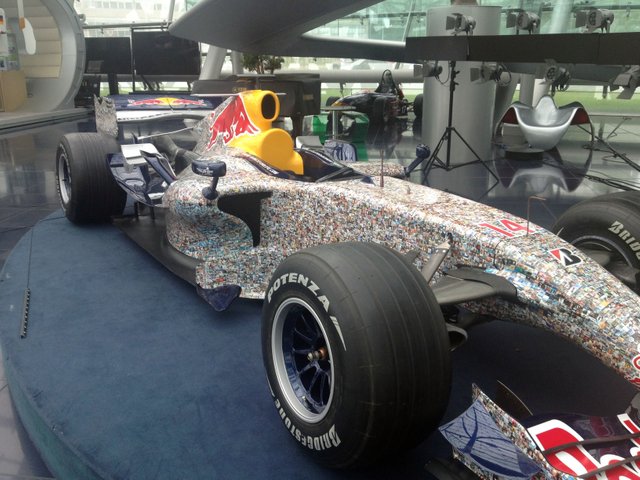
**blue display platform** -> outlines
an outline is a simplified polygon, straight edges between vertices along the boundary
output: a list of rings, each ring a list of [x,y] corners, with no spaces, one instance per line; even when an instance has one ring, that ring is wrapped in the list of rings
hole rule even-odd
[[[30,436],[53,474],[60,479],[243,479],[253,477],[287,479],[353,478],[357,479],[428,478],[423,466],[433,456],[447,456],[449,449],[437,432],[411,452],[366,471],[334,472],[315,465],[283,427],[267,388],[260,346],[260,302],[237,301],[228,312],[217,313],[198,297],[193,287],[175,277],[111,225],[76,227],[58,213],[37,224],[11,252],[0,277],[0,334],[5,370],[15,405]],[[536,411],[575,411],[601,415],[623,412],[636,390],[579,348],[546,332],[501,321],[475,327],[468,342],[453,353],[454,378],[450,404],[444,422],[469,406],[472,381],[492,395],[495,379],[505,382]],[[24,293],[28,285],[31,293],[27,337],[20,338]]]
[[[183,479],[284,478],[403,478],[423,478],[427,446],[374,471],[343,473],[323,469],[309,459],[285,430],[272,403],[263,368],[260,341],[260,302],[238,301],[229,312],[217,313],[197,296],[194,288],[168,272],[111,225],[76,227],[58,213],[41,222],[20,241],[5,264],[0,283],[0,336],[6,371],[14,403],[28,432],[53,474],[58,478]],[[28,284],[31,292],[27,337],[20,337],[24,292]]]

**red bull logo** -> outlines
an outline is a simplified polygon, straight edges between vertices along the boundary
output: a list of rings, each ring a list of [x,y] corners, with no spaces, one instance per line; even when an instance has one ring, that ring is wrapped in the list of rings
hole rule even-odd
[[[251,120],[241,96],[236,96],[214,120],[209,130],[211,134],[209,142],[207,146],[207,150],[211,149],[220,137],[225,145],[235,138],[244,135],[255,135],[261,131]]]
[[[154,99],[132,100],[128,100],[128,105],[131,106],[136,106],[155,105],[167,105],[159,99],[155,99],[154,97]]]
[[[204,100],[195,100],[183,98],[167,97],[159,97],[155,98],[149,98],[137,100],[128,100],[128,106],[160,106],[167,107],[190,106],[206,107],[207,105]]]
[[[293,172],[300,175],[304,174],[304,167],[302,159],[293,147],[293,140],[287,131],[277,128],[272,128],[272,122],[279,116],[279,102],[277,97],[273,92],[256,90],[243,92],[234,97],[226,103],[220,106],[208,120],[211,124],[209,131],[210,135],[206,149],[210,150],[217,142],[242,150],[260,159],[272,167]]]
[[[207,105],[204,100],[195,100],[182,98],[178,98],[176,99],[172,99],[171,105],[173,106],[175,105],[196,106],[207,106]]]

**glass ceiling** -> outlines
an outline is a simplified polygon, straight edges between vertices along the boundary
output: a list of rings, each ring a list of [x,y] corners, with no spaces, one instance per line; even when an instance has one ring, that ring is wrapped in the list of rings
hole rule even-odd
[[[362,39],[375,39],[401,41],[408,37],[426,35],[426,12],[431,8],[451,5],[451,0],[385,0],[377,4],[327,24],[310,32],[317,35]],[[73,3],[77,11],[85,16],[86,36],[129,36],[131,25],[165,27],[196,4],[197,0],[75,0]],[[507,14],[515,9],[522,9],[537,14],[541,20],[540,33],[576,33],[582,31],[583,27],[575,27],[576,12],[593,7],[610,9],[615,17],[610,32],[640,32],[640,0],[560,0],[552,1],[530,0],[477,0],[480,6],[502,6],[501,34],[514,34],[516,29],[506,27]],[[371,61],[350,59],[286,58],[282,69],[303,70],[307,71],[342,68],[374,68]],[[387,63],[383,68],[413,68],[409,65]],[[258,8],[265,0],[255,0]],[[225,68],[230,69],[230,60],[226,61]],[[203,54],[209,46],[203,45]]]
[[[425,12],[430,8],[451,5],[451,0],[384,0],[382,2],[330,23],[311,32],[318,35],[336,36],[351,38],[365,38],[401,41],[408,36],[422,36],[426,34]],[[523,9],[538,14],[541,20],[541,33],[579,32],[581,28],[575,27],[575,12],[592,7],[605,8],[614,12],[615,19],[611,27],[611,32],[629,32],[640,31],[640,0],[611,0],[607,1],[583,0],[564,0],[554,1],[528,0],[479,0],[478,4],[485,6],[502,6],[505,21],[501,22],[503,34],[513,33],[514,29],[506,29],[506,16],[509,11],[515,9]],[[143,23],[168,23],[177,18],[199,1],[195,0],[76,0],[74,4],[78,13],[84,14],[88,25]],[[255,0],[259,5],[264,0]]]

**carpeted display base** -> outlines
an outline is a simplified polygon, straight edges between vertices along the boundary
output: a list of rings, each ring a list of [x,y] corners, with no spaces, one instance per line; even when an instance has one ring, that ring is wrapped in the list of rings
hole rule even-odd
[[[0,285],[0,336],[7,375],[16,408],[29,433],[53,473],[60,478],[178,479],[249,478],[258,475],[264,478],[332,478],[345,475],[319,467],[305,455],[283,427],[271,400],[263,368],[260,343],[260,302],[237,301],[229,312],[217,313],[199,298],[193,287],[172,275],[111,225],[75,227],[58,213],[37,225],[14,249],[4,268]],[[391,472],[420,477],[426,458],[424,452],[415,452],[407,459],[374,472],[354,472],[346,476],[388,478]],[[28,284],[31,292],[27,337],[20,338],[24,292]]]
[[[167,271],[111,225],[75,227],[58,213],[40,223],[20,241],[5,264],[0,281],[0,337],[7,376],[16,408],[30,435],[52,472],[60,479],[230,479],[259,477],[285,479],[356,478],[425,478],[424,464],[434,455],[444,456],[449,451],[437,433],[415,450],[367,471],[337,473],[318,466],[306,455],[283,427],[272,403],[264,373],[260,345],[260,302],[237,301],[228,312],[217,313],[198,297],[193,288]],[[593,413],[622,412],[634,389],[577,348],[547,333],[496,321],[473,330],[470,341],[454,353],[454,380],[448,418],[463,411],[470,403],[471,382],[477,382],[491,394],[494,379],[502,379],[535,408]],[[31,291],[27,337],[20,338],[25,288]]]

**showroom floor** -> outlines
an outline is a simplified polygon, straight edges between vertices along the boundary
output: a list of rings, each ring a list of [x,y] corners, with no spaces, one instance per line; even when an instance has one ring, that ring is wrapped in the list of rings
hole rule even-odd
[[[498,172],[500,181],[496,183],[483,165],[468,166],[449,172],[434,168],[427,176],[427,183],[483,202],[524,217],[528,215],[533,222],[549,228],[557,216],[569,206],[580,200],[616,190],[603,182],[584,178],[585,173],[592,177],[614,179],[624,182],[639,183],[640,174],[609,151],[596,150],[589,160],[589,151],[584,148],[585,132],[576,131],[565,137],[559,148],[563,160],[558,154],[546,157],[543,161],[509,161],[504,159],[499,148],[495,149],[495,158],[486,165]],[[92,126],[85,122],[73,121],[22,131],[14,131],[0,135],[0,268],[17,242],[34,224],[58,208],[54,171],[55,149],[60,136],[68,132],[90,130]],[[22,478],[52,478],[50,473],[31,444],[24,430],[15,415],[4,374],[0,371],[0,480]],[[640,162],[640,121],[628,120],[611,133],[621,120],[615,117],[598,117],[595,126],[617,151]],[[417,140],[410,130],[403,132],[399,144],[385,147],[388,159],[407,165],[413,158]],[[369,148],[371,159],[380,153],[381,145]],[[418,171],[412,175],[412,180],[420,181],[423,173]]]

